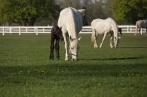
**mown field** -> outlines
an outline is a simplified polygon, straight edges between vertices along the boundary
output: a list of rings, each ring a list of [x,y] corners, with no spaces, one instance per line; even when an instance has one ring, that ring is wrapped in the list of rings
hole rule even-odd
[[[34,34],[23,34],[19,36],[18,34],[7,34],[4,36],[0,35],[0,97],[147,97],[147,37],[144,33],[141,37],[138,33],[136,37],[134,34],[123,34],[117,49],[111,49],[109,45],[109,36],[108,34],[102,48],[93,49],[93,43],[91,43],[91,34],[78,34],[83,37],[80,42],[79,59],[78,61],[64,61],[65,50],[64,49],[64,44],[62,41],[60,44],[60,60],[49,60],[50,42],[50,34],[40,34],[37,36]],[[98,40],[99,45],[102,37],[101,35]]]

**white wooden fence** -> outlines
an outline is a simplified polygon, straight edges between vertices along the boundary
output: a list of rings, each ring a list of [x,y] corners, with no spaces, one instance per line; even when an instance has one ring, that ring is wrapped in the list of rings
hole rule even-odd
[[[13,34],[14,33],[18,33],[20,35],[24,33],[28,34],[29,33],[35,33],[37,35],[43,33],[50,33],[51,31],[52,26],[0,26],[0,32],[3,36],[4,35],[8,33]],[[119,28],[122,28],[122,33],[134,33],[135,31],[135,25],[118,25]],[[82,31],[79,33],[91,33],[91,26],[83,26]]]

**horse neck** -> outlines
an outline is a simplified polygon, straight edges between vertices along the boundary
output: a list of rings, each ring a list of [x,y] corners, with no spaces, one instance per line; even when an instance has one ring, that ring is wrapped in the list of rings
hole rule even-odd
[[[70,37],[71,36],[73,38],[79,39],[76,37],[78,37],[76,33],[69,33],[68,31]]]
[[[111,24],[114,35],[114,37],[118,37],[118,28],[115,22],[113,21],[112,20],[112,24]]]

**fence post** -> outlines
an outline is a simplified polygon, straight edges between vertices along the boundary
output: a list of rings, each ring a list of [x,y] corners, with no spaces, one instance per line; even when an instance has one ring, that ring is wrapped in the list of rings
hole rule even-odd
[[[5,32],[5,27],[3,25],[3,37]]]
[[[132,32],[132,27],[130,27],[130,32]]]
[[[28,31],[26,26],[26,28],[26,34]]]
[[[38,26],[34,28],[34,33],[35,31],[37,36],[38,34]]]
[[[10,34],[12,34],[12,30],[11,32],[12,29],[10,25]]]
[[[21,35],[21,27],[19,25],[19,35]]]
[[[44,27],[43,28],[43,32],[45,32]]]
[[[129,30],[128,24],[127,27],[127,34]]]

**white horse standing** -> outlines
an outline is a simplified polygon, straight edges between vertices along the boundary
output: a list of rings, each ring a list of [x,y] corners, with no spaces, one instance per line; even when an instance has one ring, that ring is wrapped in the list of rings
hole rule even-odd
[[[62,30],[62,34],[64,39],[65,45],[65,49],[66,51],[65,56],[65,60],[68,60],[68,45],[67,36],[69,36],[69,40],[70,44],[69,48],[69,52],[70,54],[71,52],[72,60],[77,60],[78,58],[78,51],[79,47],[78,42],[79,41],[78,38],[78,34],[81,30],[83,25],[82,22],[82,18],[80,12],[78,11],[74,8],[69,7],[64,9],[60,12],[60,15],[58,21],[58,25]]]
[[[139,31],[140,35],[142,35],[142,31],[141,28],[146,28],[146,35],[147,33],[147,20],[138,20],[136,23],[136,27],[135,36],[139,27]],[[141,33],[140,31],[141,29]]]
[[[96,19],[91,22],[92,30],[92,37],[91,38],[93,43],[94,41],[94,48],[95,48],[99,47],[97,45],[97,36],[100,34],[104,35],[102,41],[100,45],[100,49],[101,48],[103,43],[106,36],[106,34],[110,33],[111,34],[110,41],[110,47],[113,48],[112,41],[113,37],[111,36],[114,36],[114,48],[116,48],[118,44],[119,39],[118,34],[118,29],[117,25],[113,19],[112,18],[108,18],[104,20],[100,19]]]

